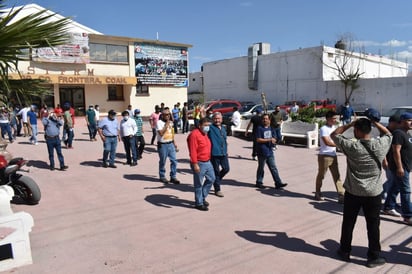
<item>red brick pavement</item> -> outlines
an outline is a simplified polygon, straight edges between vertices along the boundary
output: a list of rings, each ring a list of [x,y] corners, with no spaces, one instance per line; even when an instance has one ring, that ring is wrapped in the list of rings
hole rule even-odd
[[[40,145],[34,146],[21,137],[8,148],[16,156],[24,156],[30,160],[28,175],[37,181],[42,191],[42,200],[38,206],[12,205],[14,211],[26,211],[34,217],[34,227],[30,235],[34,264],[15,269],[9,273],[357,273],[412,273],[412,227],[401,224],[399,219],[383,215],[381,227],[381,234],[383,254],[389,260],[386,265],[371,270],[364,266],[367,249],[367,243],[364,218],[360,217],[354,232],[352,262],[346,263],[338,260],[335,255],[340,235],[342,208],[336,201],[337,197],[330,174],[326,176],[323,189],[327,199],[323,202],[313,201],[314,180],[317,170],[316,151],[294,146],[280,146],[276,153],[276,158],[281,177],[289,184],[284,191],[272,189],[258,190],[254,188],[257,161],[251,160],[251,143],[241,138],[229,137],[229,145],[231,170],[224,180],[223,190],[225,198],[209,195],[210,210],[204,213],[193,208],[194,195],[186,145],[186,135],[178,134],[176,138],[180,146],[178,172],[178,179],[182,180],[182,185],[164,185],[158,181],[158,157],[154,146],[147,145],[143,158],[136,167],[122,165],[125,161],[122,143],[118,148],[117,169],[101,168],[102,141],[90,142],[82,119],[76,119],[74,149],[63,151],[69,169],[65,171],[49,171],[46,146],[40,134]],[[339,162],[343,178],[345,169],[345,158],[340,154]],[[267,169],[264,184],[274,186]],[[151,133],[147,127],[146,140],[150,142]]]

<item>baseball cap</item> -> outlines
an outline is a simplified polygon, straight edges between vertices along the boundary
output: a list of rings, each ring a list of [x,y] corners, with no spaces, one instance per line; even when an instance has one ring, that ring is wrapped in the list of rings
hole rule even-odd
[[[381,114],[377,110],[373,108],[370,108],[365,111],[365,116],[368,118],[372,121],[374,121],[379,122],[381,118]]]
[[[134,112],[134,114],[139,114],[140,113],[140,109],[135,109]]]
[[[412,113],[410,112],[406,112],[402,114],[401,114],[400,118],[401,122],[403,120],[408,120],[412,119]]]

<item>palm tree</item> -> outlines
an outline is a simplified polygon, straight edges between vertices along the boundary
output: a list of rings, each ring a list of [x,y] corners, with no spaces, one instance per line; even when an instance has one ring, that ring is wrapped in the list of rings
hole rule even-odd
[[[67,43],[68,35],[67,27],[71,20],[67,17],[59,20],[52,20],[55,14],[47,14],[47,10],[40,11],[16,20],[17,15],[22,11],[23,7],[13,8],[8,12],[4,11],[5,5],[4,0],[0,0],[0,102],[4,104],[8,104],[8,99],[13,95],[20,100],[26,101],[32,95],[39,95],[45,91],[43,85],[44,81],[31,79],[21,80],[10,80],[8,77],[9,72],[18,72],[18,62],[22,60],[30,60],[32,50],[41,47],[50,47]]]

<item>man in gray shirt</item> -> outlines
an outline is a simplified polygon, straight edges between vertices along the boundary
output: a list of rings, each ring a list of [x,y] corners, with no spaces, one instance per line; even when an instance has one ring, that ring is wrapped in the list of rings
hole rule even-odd
[[[339,257],[346,261],[350,261],[351,244],[353,231],[359,211],[362,207],[367,225],[367,231],[369,246],[367,257],[367,267],[375,267],[383,264],[387,261],[379,255],[381,250],[380,241],[380,221],[381,193],[383,189],[381,178],[381,164],[387,153],[391,145],[392,137],[390,131],[374,119],[370,120],[365,118],[361,118],[338,128],[330,135],[336,145],[347,156],[347,172],[344,184],[345,191],[344,198],[343,220],[341,231],[340,248],[338,252]],[[372,123],[383,135],[378,139],[371,138],[371,129]],[[356,139],[351,139],[345,138],[342,134],[351,127],[354,127],[354,135]]]

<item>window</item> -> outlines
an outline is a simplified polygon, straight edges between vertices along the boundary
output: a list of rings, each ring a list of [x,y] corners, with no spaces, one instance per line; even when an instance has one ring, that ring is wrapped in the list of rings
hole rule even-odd
[[[123,90],[123,86],[121,85],[109,85],[108,88],[108,100],[111,101],[115,101],[124,100],[124,98],[123,94],[124,94]]]
[[[111,45],[102,44],[90,43],[90,60],[92,61],[103,62],[126,63],[128,62],[128,50],[127,46]]]
[[[136,96],[141,95],[148,95],[149,91],[148,85],[143,85],[140,84],[136,85]]]

